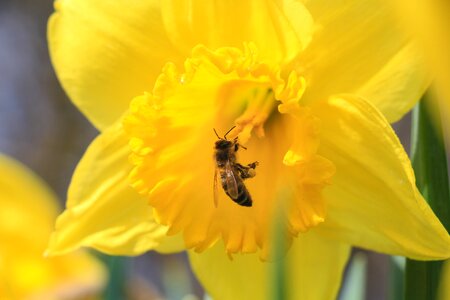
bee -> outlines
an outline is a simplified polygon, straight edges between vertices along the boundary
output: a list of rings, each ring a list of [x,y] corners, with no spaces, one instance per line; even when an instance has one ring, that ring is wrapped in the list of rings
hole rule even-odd
[[[244,180],[256,176],[255,169],[259,162],[256,161],[245,166],[237,162],[236,153],[239,148],[248,149],[238,143],[238,138],[236,137],[231,141],[226,138],[227,134],[235,128],[234,126],[221,138],[217,133],[215,129],[213,129],[218,139],[215,143],[215,153],[214,155],[216,166],[214,178],[214,203],[217,208],[217,174],[219,173],[222,187],[224,191],[233,201],[242,206],[251,207],[252,205],[252,199],[250,194],[244,183]]]

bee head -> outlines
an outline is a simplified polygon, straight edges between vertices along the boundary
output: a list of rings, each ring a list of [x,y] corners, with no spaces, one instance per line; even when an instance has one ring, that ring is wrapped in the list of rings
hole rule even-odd
[[[223,150],[231,148],[234,143],[232,142],[234,141],[229,141],[224,139],[220,139],[215,142],[215,149],[219,150]]]

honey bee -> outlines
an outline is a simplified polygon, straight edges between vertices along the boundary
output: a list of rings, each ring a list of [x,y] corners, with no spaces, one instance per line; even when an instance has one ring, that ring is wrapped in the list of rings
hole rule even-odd
[[[214,178],[214,203],[217,208],[217,175],[219,172],[222,187],[225,192],[233,201],[242,206],[251,207],[252,205],[252,199],[250,194],[244,183],[244,180],[256,176],[255,169],[259,162],[256,161],[245,166],[237,162],[236,153],[240,147],[244,149],[248,149],[238,143],[238,138],[236,137],[231,141],[226,138],[227,134],[236,127],[234,126],[225,134],[223,138],[219,137],[215,129],[213,129],[218,139],[215,143],[215,155],[214,155],[216,166]]]

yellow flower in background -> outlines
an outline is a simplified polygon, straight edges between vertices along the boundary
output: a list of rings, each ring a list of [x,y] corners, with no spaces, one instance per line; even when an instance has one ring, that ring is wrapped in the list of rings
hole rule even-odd
[[[0,201],[1,205],[0,216],[0,299],[59,299],[86,299],[87,296],[96,294],[104,284],[106,279],[105,271],[100,263],[88,254],[79,252],[60,257],[44,258],[43,254],[48,242],[58,210],[57,202],[54,195],[42,181],[22,165],[8,157],[0,154]]]
[[[72,100],[101,132],[90,146],[76,169],[69,190],[66,210],[58,219],[48,250],[50,254],[61,254],[86,245],[111,254],[136,255],[152,249],[167,253],[191,248],[190,259],[195,272],[213,297],[219,299],[270,299],[269,264],[259,260],[270,259],[274,238],[271,233],[277,216],[281,215],[290,249],[287,255],[291,285],[302,287],[292,289],[291,299],[334,299],[351,245],[419,259],[442,259],[450,256],[450,238],[418,191],[408,157],[389,124],[401,118],[418,100],[430,81],[421,71],[421,59],[395,23],[395,17],[382,1],[278,1],[217,2],[195,1],[64,1],[56,2],[57,12],[50,18],[48,32],[50,52],[59,79]],[[218,187],[218,207],[214,206],[214,127],[221,136],[235,125],[227,138],[239,137],[239,143],[247,148],[238,150],[238,161],[244,165],[257,160],[256,176],[244,181],[254,202],[251,208],[237,205]]]

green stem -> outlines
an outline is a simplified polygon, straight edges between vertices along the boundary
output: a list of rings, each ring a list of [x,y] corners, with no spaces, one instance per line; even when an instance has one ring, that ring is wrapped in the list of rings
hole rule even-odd
[[[103,293],[103,300],[116,300],[125,299],[125,279],[126,277],[125,272],[126,266],[125,266],[127,258],[126,257],[114,256],[98,253],[99,257],[105,264],[107,268],[109,275],[109,279]]]
[[[273,273],[274,291],[274,300],[283,300],[288,299],[287,290],[287,269],[286,260],[284,256],[286,247],[285,234],[285,229],[279,217],[276,223],[275,228],[276,235],[275,236],[275,260]]]
[[[289,190],[285,189],[280,191],[278,195],[280,204],[277,211],[273,228],[273,239],[274,245],[271,259],[274,259],[273,267],[271,277],[273,292],[271,299],[276,300],[284,300],[289,299],[289,282],[288,277],[290,264],[289,263],[286,256],[288,247],[287,242],[287,230],[285,222],[286,201],[291,195]],[[298,289],[303,288],[297,284],[294,288]]]
[[[413,111],[411,151],[412,162],[417,181],[417,186],[433,210],[448,231],[450,228],[450,196],[448,178],[446,153],[445,148],[440,117],[435,101],[432,104],[431,94],[427,93]],[[423,262],[408,259],[406,264],[405,281],[405,299],[412,300],[437,300],[437,296],[442,265],[442,261]],[[436,111],[432,112],[433,107]]]

